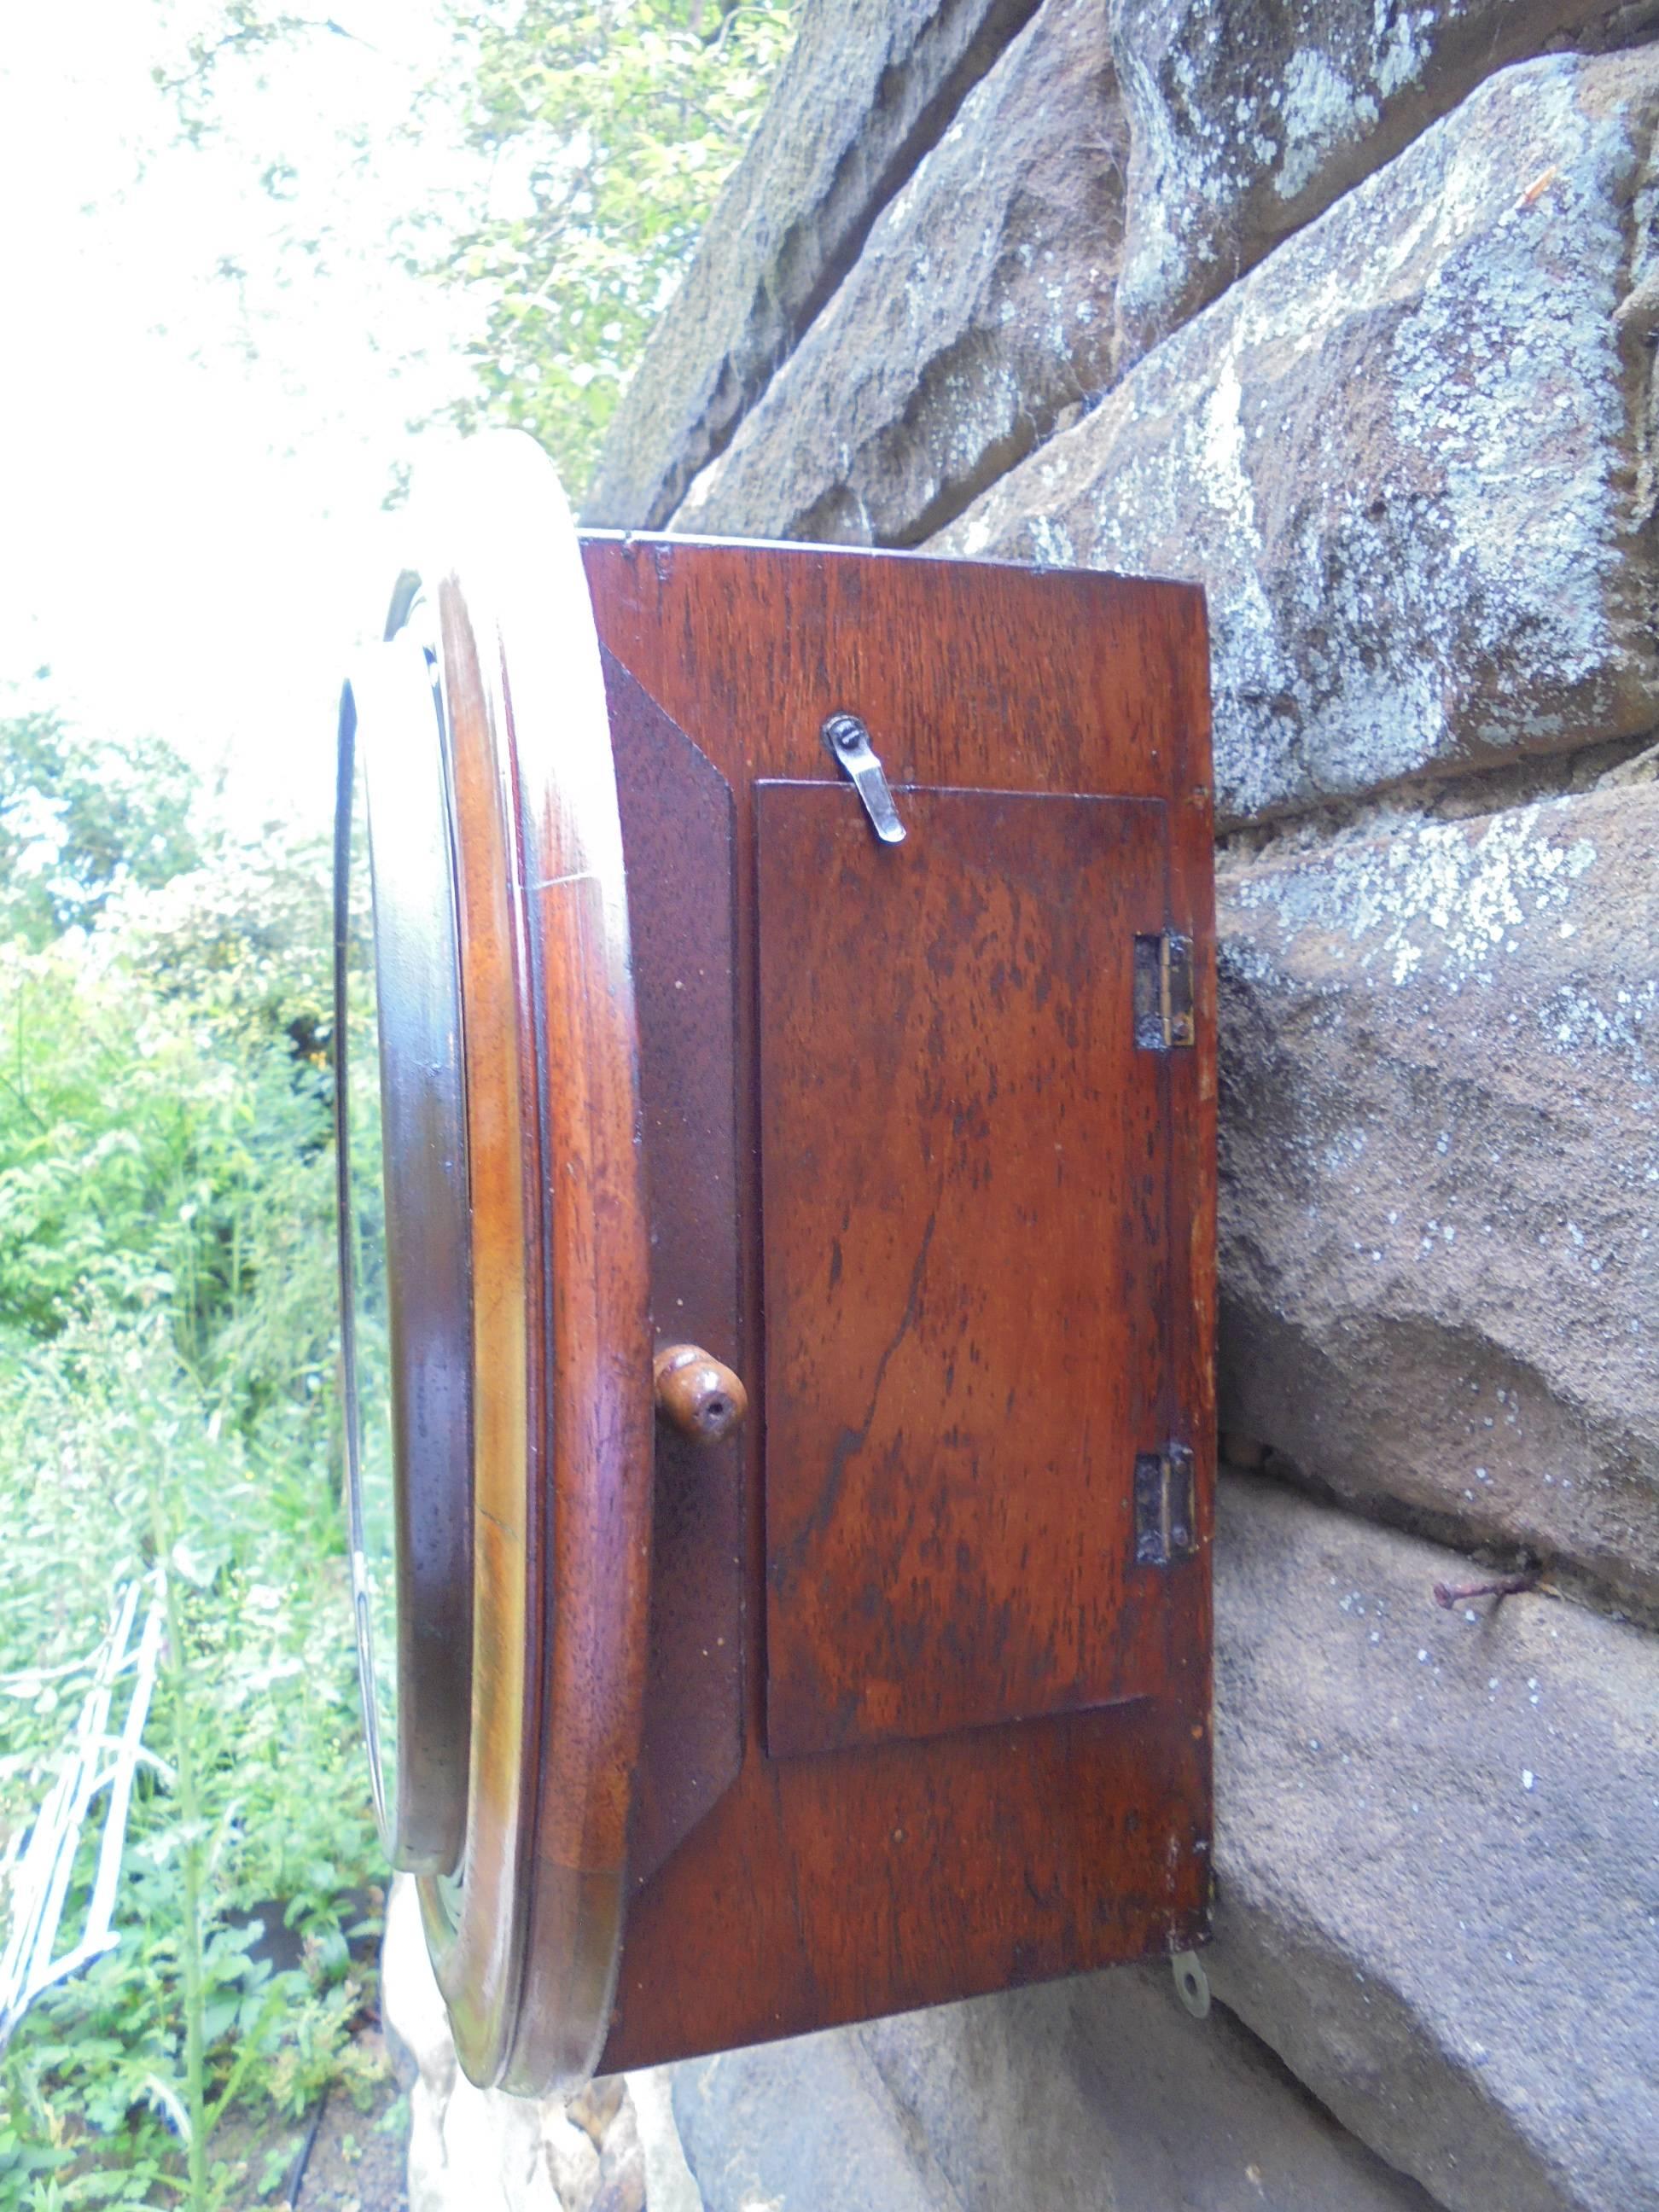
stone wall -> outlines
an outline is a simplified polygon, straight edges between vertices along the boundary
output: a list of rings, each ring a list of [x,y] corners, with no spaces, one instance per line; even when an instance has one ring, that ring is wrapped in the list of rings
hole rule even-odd
[[[1218,1542],[1218,1900],[1210,2021],[1178,2012],[1168,1981],[1130,1972],[680,2069],[674,2106],[709,2205],[1444,2205],[1465,2212],[1544,2212],[1659,2202],[1659,1095],[1650,1033],[1659,990],[1659,564],[1652,445],[1659,312],[1659,6],[1591,0],[1042,0],[1034,8],[811,0],[805,35],[615,427],[587,507],[592,523],[848,542],[1199,577],[1211,592],[1221,849],[1221,1402],[1230,1459]],[[1479,1579],[1482,1565],[1538,1571],[1536,1593],[1437,1609],[1432,1585]]]
[[[672,2095],[692,2172],[714,2208],[1447,2208],[1447,2212],[1624,2212],[1659,2200],[1659,1099],[1650,1037],[1659,980],[1659,717],[1653,369],[1659,331],[1659,0],[809,0],[801,43],[614,428],[587,508],[595,523],[872,544],[1200,578],[1213,631],[1222,982],[1221,1391],[1227,1474],[1217,1546],[1218,1833],[1213,2011],[1200,2023],[1177,2009],[1168,1975],[1129,1972],[678,2069]],[[1484,1565],[1536,1571],[1534,1593],[1438,1607],[1432,1586],[1480,1578]]]

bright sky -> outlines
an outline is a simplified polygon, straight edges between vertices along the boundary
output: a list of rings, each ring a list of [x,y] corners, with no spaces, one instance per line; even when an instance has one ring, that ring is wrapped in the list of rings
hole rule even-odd
[[[215,20],[211,0],[51,0],[9,9],[0,53],[0,714],[46,704],[100,732],[156,731],[208,769],[224,763],[230,809],[243,819],[327,811],[334,699],[354,642],[374,634],[402,553],[398,518],[381,510],[396,468],[435,442],[404,426],[466,386],[459,301],[402,269],[386,241],[398,216],[437,207],[478,179],[441,118],[416,142],[409,128],[416,88],[442,64],[446,36],[436,7],[413,0],[323,0],[350,39],[322,29],[258,66],[228,64],[218,88],[225,131],[199,152],[176,145],[176,113],[150,81],[152,66],[179,64],[190,28]],[[286,203],[260,189],[259,173],[276,160],[298,172]],[[241,283],[216,273],[228,259],[246,272]],[[321,236],[317,256],[293,244]]]

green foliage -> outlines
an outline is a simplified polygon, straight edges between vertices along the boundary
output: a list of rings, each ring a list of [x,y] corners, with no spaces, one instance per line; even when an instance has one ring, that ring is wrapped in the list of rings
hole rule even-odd
[[[204,2202],[213,2201],[212,2127],[232,2097],[258,2097],[296,2118],[334,2081],[360,2086],[367,2063],[350,2039],[365,1994],[345,1939],[362,1929],[362,1894],[380,1870],[362,1763],[342,1538],[323,1436],[273,1492],[235,1428],[217,1423],[173,1349],[164,1310],[131,1322],[97,1310],[15,1365],[4,1388],[0,1474],[9,1522],[3,1621],[8,1754],[0,1771],[0,1826],[26,1815],[40,1795],[79,1688],[50,1678],[96,1641],[115,1582],[162,1558],[169,1571],[169,1650],[146,1737],[155,1759],[142,1771],[125,1856],[118,1949],[37,2005],[7,2053],[9,2121],[0,2128],[0,2207],[27,2203],[25,2185],[56,2166],[70,2172],[69,2203],[81,2203],[93,2179],[125,2178],[138,2203],[156,2175],[177,2176],[191,2136],[200,2145]],[[278,1915],[304,1938],[301,1965],[279,1972],[257,1951]]]
[[[448,281],[482,288],[489,304],[486,334],[474,349],[480,392],[460,410],[463,421],[501,420],[529,429],[556,458],[573,486],[586,480],[621,391],[689,261],[719,189],[747,143],[775,70],[793,37],[793,0],[757,0],[715,10],[701,0],[526,0],[506,17],[483,21],[470,121],[476,143],[526,167],[528,211],[484,223],[455,244],[441,270]]]
[[[228,848],[156,894],[124,897],[106,928],[37,951],[0,946],[0,1325],[47,1337],[96,1299],[124,1316],[164,1299],[173,1311],[179,1354],[195,1365],[217,1344],[220,1371],[234,1383],[239,1414],[260,1411],[295,1382],[314,1392],[324,1346],[316,1322],[327,1308],[328,1089],[321,849],[276,837],[254,849]],[[304,1375],[293,1373],[289,1355],[304,1346]]]
[[[617,399],[689,262],[721,185],[748,143],[776,69],[793,41],[799,0],[448,0],[452,64],[415,103],[410,129],[445,143],[459,128],[479,161],[473,216],[457,220],[430,207],[404,210],[387,251],[439,282],[472,294],[482,309],[481,334],[471,348],[477,387],[452,410],[464,429],[498,422],[529,429],[554,457],[573,490],[586,482]],[[211,23],[156,80],[173,100],[181,137],[196,144],[222,126],[228,66],[257,70],[275,49],[299,52],[352,33],[328,17],[301,15],[253,0],[223,0]],[[291,198],[295,171],[280,160],[263,167],[259,180],[274,200]],[[239,283],[247,272],[234,257],[222,273]]]
[[[92,922],[113,892],[126,882],[151,886],[167,881],[196,858],[182,793],[187,781],[182,764],[169,747],[152,738],[122,746],[73,742],[58,714],[36,709],[0,721],[0,933],[38,949],[63,930]]]
[[[321,847],[270,830],[255,842],[200,832],[188,871],[150,889],[129,868],[91,923],[45,945],[0,950],[0,1487],[8,1530],[0,1581],[0,1836],[29,1816],[46,1791],[119,1583],[165,1566],[169,1626],[122,1866],[118,1949],[36,2005],[0,2063],[0,2207],[219,2201],[233,2179],[212,2151],[215,2124],[233,2100],[296,2117],[332,2081],[360,2087],[366,2063],[351,2037],[365,1993],[347,1948],[381,1874],[362,1761],[342,1521],[335,1482],[327,905]],[[132,836],[189,818],[181,776],[142,751],[130,762]],[[260,1941],[279,1917],[302,1943],[300,1962],[276,1969]],[[60,735],[70,774],[84,765]],[[90,1838],[75,1893],[90,1880]]]

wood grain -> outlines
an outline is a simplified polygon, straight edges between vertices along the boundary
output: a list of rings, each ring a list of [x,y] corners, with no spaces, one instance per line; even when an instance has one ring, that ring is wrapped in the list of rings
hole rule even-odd
[[[543,1663],[540,1592],[540,1425],[532,1419],[542,1370],[534,1353],[541,1316],[538,1136],[532,1104],[524,1097],[524,1060],[532,1043],[512,885],[519,878],[516,814],[485,669],[465,598],[453,578],[438,589],[457,829],[459,912],[471,1228],[473,1609],[471,1706],[464,1882],[422,1881],[422,1910],[439,1982],[449,2008],[461,2064],[474,2081],[493,2081],[505,2063],[515,2026],[526,1920]]]
[[[775,1758],[1031,1717],[1139,1696],[1160,1686],[1156,1589],[1130,1577],[1133,1461],[1158,1438],[1168,1387],[1166,1056],[1134,1048],[1133,940],[1163,921],[1164,809],[1156,802],[900,788],[904,845],[878,845],[852,792],[795,783],[757,785],[763,1262],[767,1298],[768,1750]]]
[[[648,1249],[636,1024],[623,842],[603,672],[574,531],[549,463],[540,465],[501,519],[509,528],[489,580],[521,836],[520,878],[533,1033],[533,1097],[540,1142],[539,1243],[543,1268],[540,1400],[529,1409],[533,1438],[544,1457],[544,1682],[535,1804],[534,1862],[518,2017],[501,2086],[539,2095],[590,2075],[605,2038],[620,1949],[632,1780],[639,1753],[647,1663],[653,1433]]]
[[[736,969],[732,792],[710,762],[620,665],[605,655],[606,685],[628,876],[643,1113],[642,1147],[649,1197],[653,1318],[660,1338],[689,1338],[734,1361],[740,1339],[737,1146]],[[635,1886],[663,1863],[735,1779],[742,1756],[742,1442],[734,1437],[713,1448],[691,1443],[659,1422],[655,1439],[648,1662],[642,1740],[629,1845],[630,1875]]]
[[[1214,938],[1208,908],[1208,692],[1201,594],[1189,586],[832,551],[593,537],[584,552],[606,652],[732,787],[737,840],[738,1190],[743,1323],[733,1363],[752,1386],[737,1485],[744,1581],[741,1765],[665,1861],[637,1870],[605,2067],[612,2069],[757,2040],[1190,1945],[1206,1928],[1210,1803],[1208,1566],[1205,1554],[1155,1576],[1145,1634],[1149,1693],[1097,1709],[779,1759],[768,1748],[767,1493],[772,1425],[763,1273],[756,781],[781,778],[829,785],[854,806],[818,738],[830,713],[860,714],[894,782],[1158,801],[1168,825],[1159,926],[1182,927],[1197,945],[1197,1048],[1164,1062],[1167,1289],[1153,1449],[1178,1431],[1194,1450],[1203,1540],[1210,1530],[1213,1261]]]
[[[473,1607],[471,1729],[465,1847],[455,1881],[424,1880],[422,1910],[462,2067],[475,2081],[538,2095],[591,2073],[608,2027],[625,1894],[627,1835],[646,1677],[653,1434],[647,1204],[639,1147],[641,1107],[623,855],[603,675],[575,538],[550,464],[517,435],[469,447],[462,496],[435,570],[455,805],[473,1290]]]

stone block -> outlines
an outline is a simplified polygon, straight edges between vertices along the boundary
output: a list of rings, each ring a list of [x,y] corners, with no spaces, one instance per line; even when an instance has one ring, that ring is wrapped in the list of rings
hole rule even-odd
[[[611,425],[582,513],[587,523],[611,526],[660,527],[694,475],[728,440],[735,426],[855,258],[876,216],[946,127],[963,98],[1030,15],[1036,0],[821,0],[803,11],[800,31],[750,148],[722,191],[684,283],[665,313]]]
[[[1627,42],[1652,31],[1659,8],[1642,0],[1441,0],[1437,6],[1382,8],[1364,0],[1110,0],[1110,40],[1132,114],[1128,240],[1118,303],[1125,358],[1136,359],[1460,101],[1494,70],[1571,42],[1591,46]]]
[[[1140,362],[1081,422],[1054,437],[932,543],[937,551],[1195,577],[1211,594],[1218,816],[1235,822],[1526,752],[1557,751],[1648,732],[1659,720],[1646,412],[1659,289],[1647,267],[1659,52],[1593,60],[1562,56],[1503,71]]]
[[[710,2212],[1095,2212],[1095,2207],[1188,2208],[1200,2212],[1431,2212],[1430,2200],[1344,2132],[1287,2078],[1269,2053],[1219,2007],[1200,2023],[1180,2008],[1168,1967],[1125,1969],[683,2065],[676,2069],[674,2106],[690,2164]]]
[[[950,129],[878,220],[859,259],[720,454],[694,483],[672,523],[677,531],[893,545],[914,543],[941,526],[1048,434],[1063,412],[1112,380],[1115,285],[1122,234],[1122,183],[1129,148],[1097,0],[1048,0],[963,103]]]
[[[700,2212],[699,2202],[674,2126],[667,2084],[660,2070],[597,2081],[571,2098],[534,2100],[478,2088],[460,2073],[448,2020],[428,1954],[416,1885],[399,1875],[389,1894],[381,1961],[381,2006],[386,2037],[410,2095],[410,2123],[407,2182],[409,2212]]]
[[[1659,785],[1650,781],[1466,820],[1422,821],[1222,866],[1218,884],[1221,1025],[1220,1395],[1223,1427],[1277,1449],[1321,1486],[1367,1510],[1384,1501],[1461,1543],[1522,1550],[1560,1578],[1583,1578],[1602,1602],[1659,1615]]]
[[[1659,1642],[1572,1604],[1530,1595],[1443,1612],[1429,1592],[1462,1563],[1440,1547],[1316,1504],[1258,1477],[1224,1479],[1215,1551],[1218,1638],[1218,1920],[1207,1963],[1212,1986],[1340,2121],[1455,2212],[1624,2212],[1659,2200],[1659,1922],[1652,1877],[1659,1861]]]

